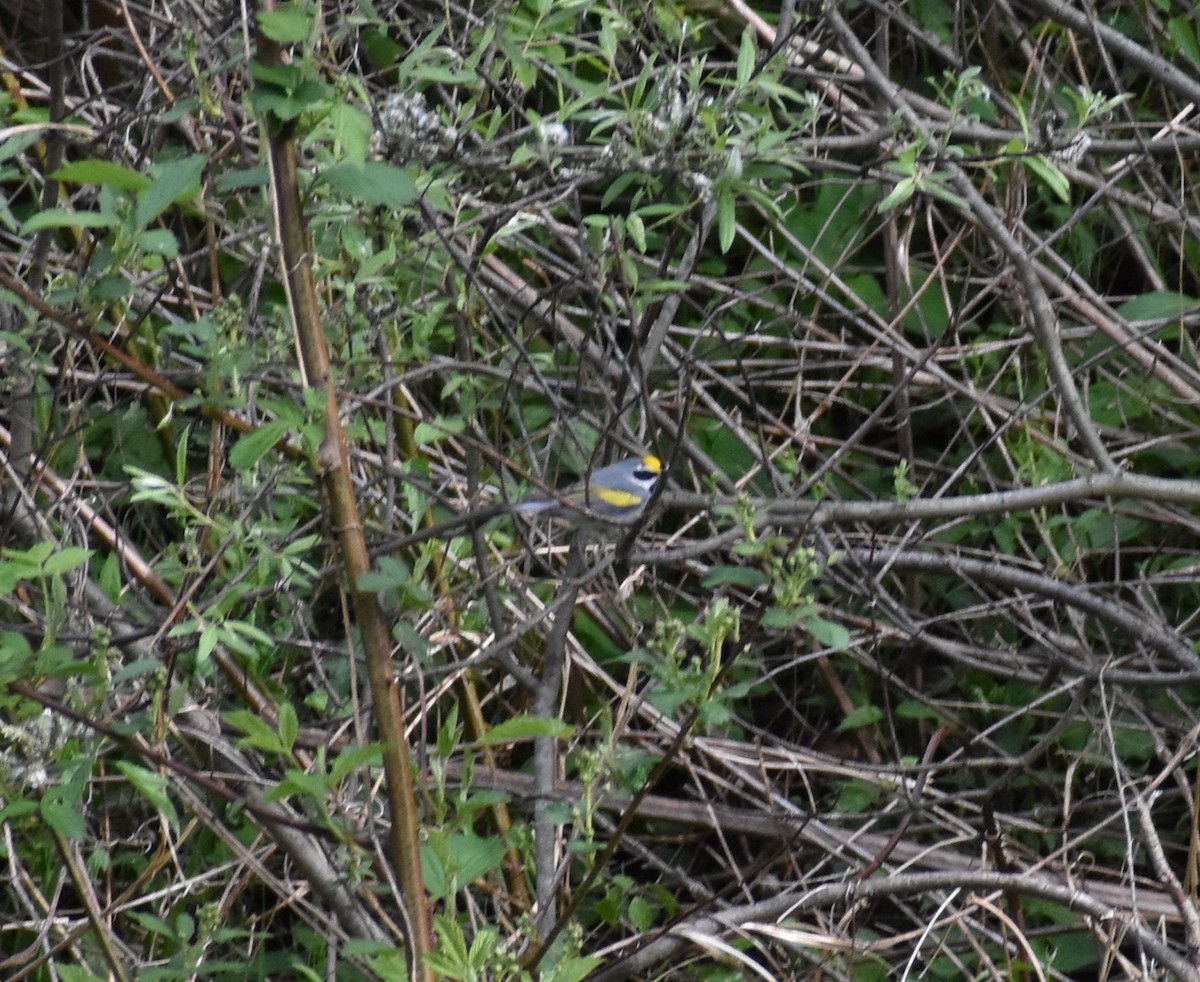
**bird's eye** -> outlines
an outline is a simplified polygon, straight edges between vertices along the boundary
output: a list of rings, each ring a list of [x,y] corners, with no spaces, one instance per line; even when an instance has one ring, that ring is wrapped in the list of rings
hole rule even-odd
[[[646,467],[637,467],[634,472],[635,479],[641,482],[652,482],[658,477],[658,473]]]

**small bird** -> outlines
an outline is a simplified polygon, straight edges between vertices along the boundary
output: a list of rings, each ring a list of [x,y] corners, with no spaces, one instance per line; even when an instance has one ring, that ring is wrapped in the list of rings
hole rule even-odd
[[[662,462],[652,454],[625,460],[593,470],[582,481],[553,498],[531,499],[516,503],[511,509],[514,513],[529,514],[564,520],[574,524],[630,524],[643,513],[662,474]]]

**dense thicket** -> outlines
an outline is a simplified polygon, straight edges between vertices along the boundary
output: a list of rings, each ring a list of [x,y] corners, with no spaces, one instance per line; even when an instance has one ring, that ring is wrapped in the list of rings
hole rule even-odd
[[[9,978],[506,978],[809,978],[1200,978],[1195,742],[1200,731],[1200,369],[1198,358],[1200,20],[1191,3],[899,2],[754,7],[728,2],[299,3],[264,9],[168,1],[3,13],[0,110],[0,764],[0,973]],[[668,476],[636,524],[578,532],[500,512],[616,459],[657,455]]]

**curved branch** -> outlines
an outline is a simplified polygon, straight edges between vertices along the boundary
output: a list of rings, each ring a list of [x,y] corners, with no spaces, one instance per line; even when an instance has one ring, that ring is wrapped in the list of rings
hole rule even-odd
[[[966,201],[969,216],[979,223],[1007,257],[1020,281],[1029,307],[1031,328],[1047,359],[1051,379],[1069,417],[1094,464],[1101,472],[1115,472],[1116,465],[1100,438],[1076,386],[1059,341],[1057,319],[1029,255],[977,189],[966,173],[951,160],[943,160],[942,165],[950,175],[954,190]],[[847,51],[861,66],[869,82],[913,131],[927,136],[925,125],[902,97],[901,90],[877,66],[834,5],[825,8],[825,17]]]
[[[974,890],[1035,897],[1057,903],[1094,921],[1113,923],[1119,933],[1125,931],[1130,942],[1182,981],[1200,982],[1200,973],[1195,964],[1155,934],[1140,918],[1131,916],[1081,890],[1032,873],[973,872],[896,874],[886,878],[827,884],[804,892],[786,893],[768,900],[729,909],[716,916],[699,916],[685,919],[666,934],[590,978],[595,982],[613,982],[647,970],[673,956],[690,941],[674,932],[684,929],[717,937],[732,931],[754,930],[757,922],[789,916],[834,905],[847,906],[867,900],[921,896],[933,891]]]
[[[1121,629],[1148,646],[1192,671],[1200,671],[1200,658],[1174,633],[1147,620],[1145,615],[1129,610],[1110,597],[1097,595],[1084,588],[1043,575],[995,563],[953,555],[941,555],[905,550],[882,550],[852,549],[846,551],[847,557],[867,568],[949,575],[994,583],[1000,586],[1029,592],[1078,609]]]
[[[1099,22],[1094,10],[1086,13],[1075,9],[1060,0],[1016,0],[1019,4],[1079,33],[1091,36],[1099,46],[1106,48],[1151,75],[1156,80],[1185,99],[1200,105],[1200,83],[1164,59],[1150,52],[1114,29]]]

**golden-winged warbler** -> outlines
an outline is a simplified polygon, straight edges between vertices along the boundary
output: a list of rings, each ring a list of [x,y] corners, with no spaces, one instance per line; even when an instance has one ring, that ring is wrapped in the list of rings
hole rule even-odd
[[[658,457],[647,455],[628,459],[593,470],[579,483],[553,498],[530,499],[514,504],[511,510],[517,513],[531,514],[569,521],[574,524],[597,523],[631,523],[643,512],[662,473],[662,464]]]

